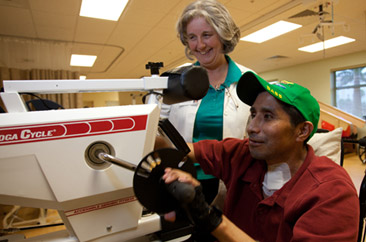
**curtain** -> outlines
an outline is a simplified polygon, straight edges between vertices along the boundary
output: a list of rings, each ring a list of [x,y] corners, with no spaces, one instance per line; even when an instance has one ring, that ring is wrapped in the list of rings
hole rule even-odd
[[[44,70],[36,69],[24,70],[12,68],[0,67],[0,87],[3,88],[3,80],[40,80],[71,79],[79,79],[79,72],[75,72],[63,70]],[[37,95],[44,99],[51,100],[59,104],[65,108],[80,108],[83,106],[81,93],[69,93],[65,94],[43,94]],[[25,101],[36,98],[30,95],[21,95]],[[0,100],[1,107],[5,110],[2,100]]]

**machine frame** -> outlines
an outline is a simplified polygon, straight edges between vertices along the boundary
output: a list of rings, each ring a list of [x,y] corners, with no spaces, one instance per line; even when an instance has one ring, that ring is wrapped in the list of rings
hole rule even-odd
[[[42,241],[147,241],[146,235],[161,230],[160,217],[156,214],[142,217],[142,208],[132,193],[132,172],[113,165],[99,168],[88,166],[83,155],[86,144],[102,141],[110,145],[116,155],[137,164],[141,158],[153,149],[160,113],[161,99],[159,94],[168,87],[168,78],[155,75],[139,79],[57,80],[34,80],[4,81],[4,92],[0,94],[8,113],[0,114],[0,148],[2,155],[0,161],[2,186],[0,193],[1,203],[24,206],[57,209],[68,231],[64,231],[42,236]],[[20,93],[61,93],[100,92],[103,91],[141,91],[151,93],[143,105],[55,110],[28,112]],[[131,130],[138,122],[142,122],[141,129]],[[117,129],[103,129],[104,125],[123,128]],[[77,182],[77,175],[88,177],[89,181],[81,177],[81,182]],[[65,135],[66,130],[75,129],[69,136]],[[16,182],[8,181],[12,178],[24,180]],[[24,241],[36,241],[41,238],[33,238]],[[29,182],[28,191],[22,191]],[[89,187],[88,182],[96,183]],[[99,133],[92,134],[92,129]],[[127,146],[121,149],[118,145]],[[130,155],[127,151],[137,154]],[[87,128],[82,132],[78,130]],[[127,216],[129,221],[124,221]],[[64,163],[61,167],[60,162]]]

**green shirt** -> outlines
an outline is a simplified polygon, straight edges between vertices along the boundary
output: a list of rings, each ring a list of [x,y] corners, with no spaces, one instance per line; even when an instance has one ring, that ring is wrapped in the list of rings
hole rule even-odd
[[[196,142],[200,140],[212,139],[219,140],[223,140],[223,116],[224,110],[225,88],[227,88],[233,83],[239,81],[242,74],[238,66],[233,62],[229,56],[225,56],[228,63],[228,73],[226,77],[225,81],[217,90],[210,85],[206,96],[202,98],[199,108],[196,114],[193,133],[193,142]],[[213,178],[213,176],[205,174],[199,166],[199,164],[195,164],[197,169],[197,178],[200,180]],[[197,61],[194,65],[200,65]]]

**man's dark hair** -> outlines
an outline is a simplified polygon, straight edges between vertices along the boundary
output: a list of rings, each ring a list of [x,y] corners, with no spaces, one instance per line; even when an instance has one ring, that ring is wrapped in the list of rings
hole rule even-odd
[[[291,124],[295,127],[299,124],[306,121],[305,117],[303,116],[297,108],[291,105],[284,102],[279,102],[281,105],[283,109],[290,117]]]
[[[284,102],[280,102],[282,101],[279,102],[285,112],[289,115],[291,124],[295,127],[299,124],[305,122],[306,120],[305,118],[296,107],[293,106]],[[308,137],[304,142],[304,146],[310,138]]]

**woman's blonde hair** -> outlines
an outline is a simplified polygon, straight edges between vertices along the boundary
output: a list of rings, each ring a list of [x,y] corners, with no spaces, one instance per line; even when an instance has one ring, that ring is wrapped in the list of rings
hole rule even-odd
[[[240,30],[235,23],[232,18],[228,10],[222,4],[215,0],[198,0],[193,2],[186,7],[178,21],[176,26],[179,38],[185,47],[185,54],[189,59],[193,59],[188,46],[187,35],[186,29],[188,24],[193,18],[200,17],[204,17],[209,25],[213,27],[218,34],[221,42],[223,45],[223,53],[225,54],[229,53],[233,51],[240,38]]]

